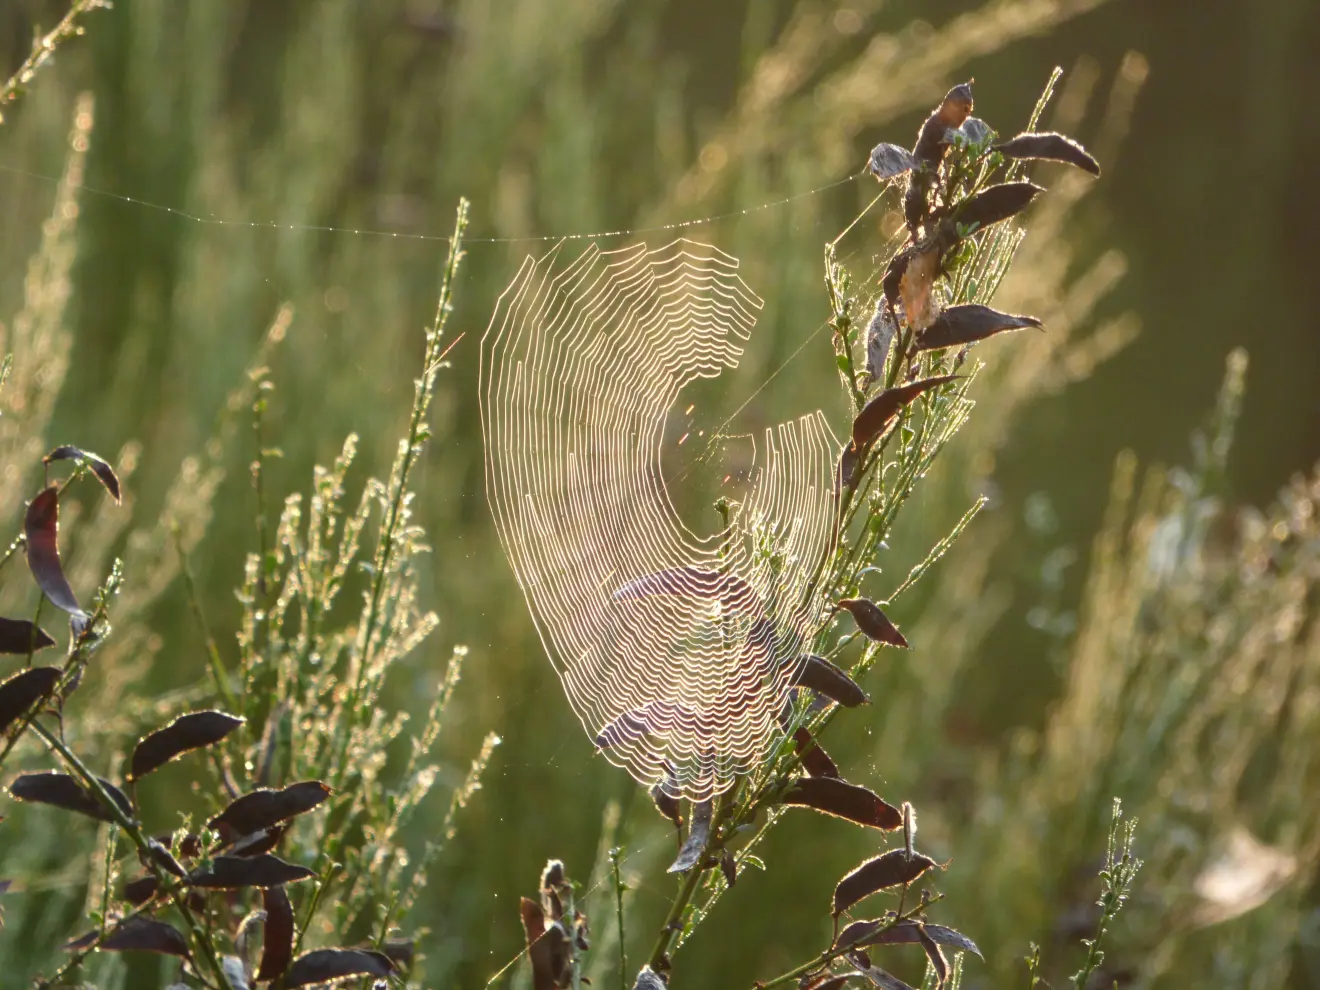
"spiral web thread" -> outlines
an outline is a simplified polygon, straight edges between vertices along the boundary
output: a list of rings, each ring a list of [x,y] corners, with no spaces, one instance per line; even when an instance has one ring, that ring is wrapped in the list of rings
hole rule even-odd
[[[699,537],[679,519],[660,469],[665,421],[685,385],[735,367],[762,304],[737,275],[737,260],[710,246],[680,239],[655,250],[642,245],[607,252],[592,243],[573,262],[561,267],[562,244],[537,261],[528,257],[498,302],[481,347],[481,400],[488,494],[500,539],[574,710],[605,755],[639,780],[700,801],[723,790],[760,762],[783,735],[786,706],[807,620],[818,606],[808,593],[809,576],[832,540],[834,437],[820,412],[766,430],[744,499],[724,532]]]

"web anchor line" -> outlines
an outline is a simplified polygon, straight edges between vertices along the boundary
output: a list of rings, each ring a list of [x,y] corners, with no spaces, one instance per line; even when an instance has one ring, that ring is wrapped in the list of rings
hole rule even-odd
[[[84,184],[78,184],[72,188],[88,195],[134,205],[146,209],[171,215],[200,225],[315,233],[329,233],[388,239],[428,242],[448,242],[449,235],[301,223],[289,223],[272,220],[251,220],[200,216],[169,205]],[[590,241],[677,231],[753,214],[819,195],[859,179],[859,173],[798,193],[750,207],[715,215],[651,226],[553,235],[533,235],[518,237],[464,237],[464,244],[555,243],[561,241]],[[55,184],[60,181],[60,177],[0,164],[0,172]]]

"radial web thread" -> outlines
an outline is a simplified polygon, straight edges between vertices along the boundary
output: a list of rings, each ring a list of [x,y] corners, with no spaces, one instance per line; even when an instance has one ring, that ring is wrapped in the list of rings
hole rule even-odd
[[[666,419],[685,385],[735,367],[762,303],[739,278],[737,260],[713,247],[682,239],[650,251],[644,244],[608,252],[592,244],[570,263],[561,258],[562,244],[539,260],[528,258],[499,300],[481,347],[481,403],[488,496],[501,542],[526,598],[537,629],[575,711],[604,754],[639,780],[700,801],[725,789],[756,765],[784,734],[784,715],[807,621],[819,606],[808,593],[809,576],[832,540],[834,436],[819,411],[766,431],[746,491],[725,532],[700,537],[686,526],[673,505],[660,466]]]

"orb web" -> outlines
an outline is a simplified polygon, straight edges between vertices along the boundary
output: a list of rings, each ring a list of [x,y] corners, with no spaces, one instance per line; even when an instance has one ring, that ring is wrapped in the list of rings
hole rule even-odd
[[[759,763],[783,735],[785,712],[808,618],[820,607],[807,586],[832,537],[834,436],[819,411],[765,430],[745,488],[725,530],[700,536],[681,520],[661,470],[666,421],[685,386],[736,366],[762,304],[737,275],[737,260],[710,246],[679,239],[657,250],[641,245],[607,252],[591,244],[573,261],[561,259],[562,245],[539,260],[528,257],[499,300],[481,347],[481,406],[488,495],[498,535],[573,709],[604,754],[639,780],[700,801],[722,790]]]

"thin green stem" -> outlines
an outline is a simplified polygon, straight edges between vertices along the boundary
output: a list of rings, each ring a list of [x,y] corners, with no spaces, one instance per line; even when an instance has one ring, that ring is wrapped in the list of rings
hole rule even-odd
[[[77,19],[94,10],[111,7],[107,0],[75,0],[68,12],[54,28],[36,40],[28,57],[0,88],[0,108],[13,102],[25,91],[27,85],[41,68],[50,61],[58,47],[70,38],[83,33]],[[4,118],[0,114],[0,123]]]
[[[614,847],[609,852],[615,896],[616,918],[618,931],[619,953],[619,984],[620,990],[627,990],[627,967],[623,895],[625,888],[620,875],[620,847]]]

